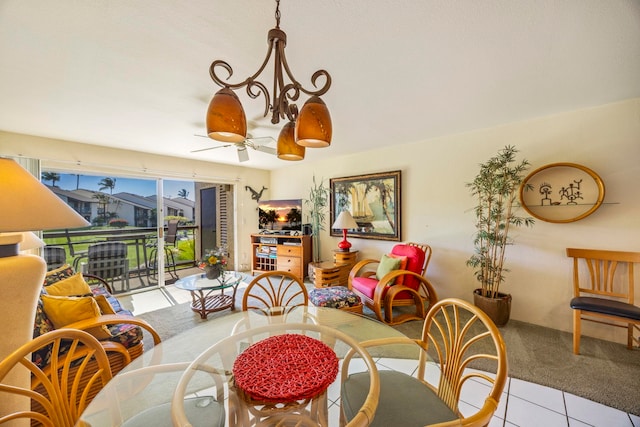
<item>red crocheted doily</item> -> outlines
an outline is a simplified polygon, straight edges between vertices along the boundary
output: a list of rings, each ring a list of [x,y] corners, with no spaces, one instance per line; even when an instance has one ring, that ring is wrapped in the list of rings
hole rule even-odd
[[[232,369],[236,386],[245,393],[255,400],[274,402],[290,402],[314,397],[324,391],[336,378],[338,371],[338,359],[334,351],[319,340],[307,336],[296,334],[285,334],[267,338],[250,346],[237,357]]]

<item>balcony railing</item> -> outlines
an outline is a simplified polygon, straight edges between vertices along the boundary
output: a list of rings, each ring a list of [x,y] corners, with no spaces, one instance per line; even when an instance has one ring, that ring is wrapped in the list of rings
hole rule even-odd
[[[86,262],[88,247],[99,242],[114,241],[125,241],[128,246],[127,257],[129,261],[129,279],[136,278],[140,280],[130,280],[130,289],[158,284],[153,278],[158,276],[149,274],[149,269],[157,264],[148,258],[152,248],[157,244],[156,227],[125,227],[121,228],[105,227],[88,229],[47,231],[43,235],[43,239],[48,246],[61,246],[65,248],[67,263],[74,266],[79,271]],[[191,267],[195,265],[196,234],[199,226],[178,226],[178,236],[175,246],[174,255],[177,266]]]

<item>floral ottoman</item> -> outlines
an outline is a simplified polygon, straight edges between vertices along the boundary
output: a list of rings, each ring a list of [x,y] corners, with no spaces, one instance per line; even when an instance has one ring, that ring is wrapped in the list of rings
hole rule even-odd
[[[309,299],[313,306],[335,308],[356,313],[362,314],[363,306],[360,297],[346,287],[342,286],[332,286],[334,287],[318,288],[313,289],[309,294]]]

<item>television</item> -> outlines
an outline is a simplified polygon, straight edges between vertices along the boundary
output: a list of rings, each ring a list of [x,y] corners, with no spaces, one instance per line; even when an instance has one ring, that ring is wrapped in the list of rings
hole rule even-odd
[[[260,232],[281,232],[292,231],[302,233],[302,199],[287,199],[285,200],[270,200],[258,202],[259,228]]]

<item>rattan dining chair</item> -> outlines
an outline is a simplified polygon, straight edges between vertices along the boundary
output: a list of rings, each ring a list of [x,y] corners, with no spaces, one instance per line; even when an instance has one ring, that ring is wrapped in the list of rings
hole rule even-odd
[[[289,311],[295,307],[308,305],[308,292],[303,282],[296,276],[288,272],[278,270],[263,273],[255,277],[249,284],[245,290],[242,301],[242,310],[260,310],[267,314],[283,314]]]
[[[0,425],[15,420],[30,420],[37,425],[43,425],[49,427],[73,427],[80,415],[90,402],[90,398],[112,378],[109,361],[103,347],[98,340],[88,333],[77,329],[59,329],[42,335],[23,345],[0,362],[0,399],[5,399],[9,396],[17,396],[26,397],[24,406],[14,408],[16,412],[0,415]],[[31,388],[23,388],[5,383],[6,378],[23,374],[31,374]],[[47,368],[40,369],[32,360],[31,354],[44,349],[50,349],[50,358]]]
[[[488,425],[497,407],[507,379],[507,358],[504,342],[498,329],[485,313],[466,301],[451,298],[439,301],[431,308],[426,317],[421,339],[414,340],[423,348],[415,376],[396,371],[379,371],[381,387],[380,399],[377,412],[371,426],[381,426],[400,425],[404,427],[436,425],[440,427],[455,426],[478,427]],[[350,420],[363,401],[368,385],[368,378],[358,373],[349,376],[343,383],[341,402],[343,422]],[[459,405],[461,395],[468,391],[472,398],[481,399],[471,388],[479,383],[486,384],[488,392],[486,398],[478,403],[480,409],[461,412]],[[408,339],[400,337],[366,341],[362,345],[369,349],[376,346],[398,344]],[[495,371],[495,375],[483,370]]]

